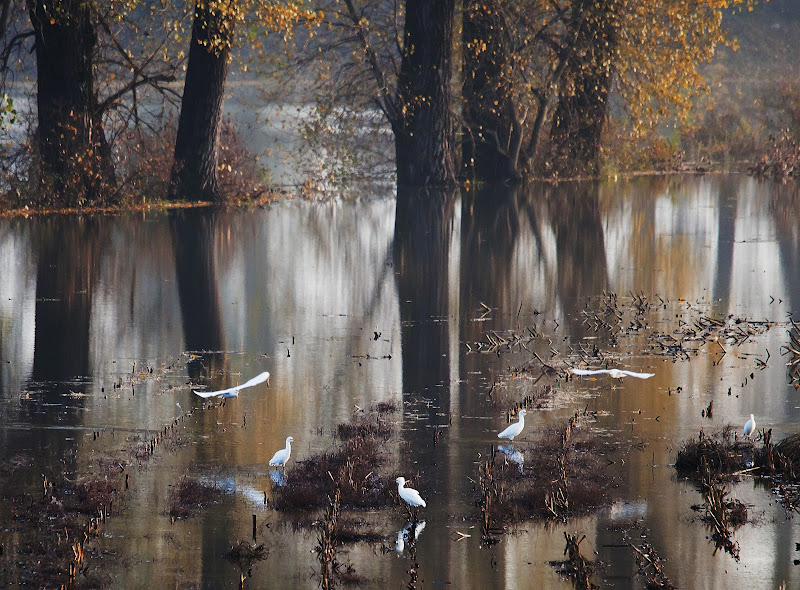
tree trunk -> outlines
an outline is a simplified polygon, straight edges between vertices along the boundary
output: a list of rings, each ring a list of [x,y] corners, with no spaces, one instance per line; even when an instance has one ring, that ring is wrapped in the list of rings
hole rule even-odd
[[[27,0],[28,11],[34,32],[37,69],[37,93],[38,125],[37,142],[41,164],[40,177],[43,199],[55,199],[50,204],[68,206],[82,205],[87,202],[97,204],[103,200],[105,190],[114,185],[114,171],[109,147],[105,137],[93,83],[93,54],[96,42],[92,3],[61,0],[46,4],[40,0]]]
[[[518,120],[512,98],[511,89],[509,49],[503,39],[505,27],[501,0],[489,0],[465,5],[462,39],[464,66],[464,80],[462,89],[464,128],[462,144],[463,163],[466,170],[472,172],[477,178],[490,183],[500,182],[519,178],[519,161],[524,130],[523,122]]]
[[[176,140],[175,152],[170,182],[169,196],[170,200],[217,201],[222,199],[218,183],[218,147],[226,78],[230,55],[231,17],[225,13],[226,6],[210,9],[205,2],[198,0],[195,11],[183,96]]]
[[[455,0],[407,0],[402,62],[398,80],[398,114],[392,124],[395,139],[398,186],[433,186],[454,184],[455,178],[452,149],[453,145],[451,114],[452,93],[450,88],[452,64],[452,40],[455,12]]]
[[[567,64],[566,78],[572,85],[570,90],[561,93],[555,110],[551,130],[551,138],[553,153],[552,161],[556,172],[572,174],[581,173],[597,174],[601,137],[607,114],[608,104],[608,94],[612,78],[611,57],[616,44],[611,0],[580,0],[576,5],[570,24],[576,34],[576,46]]]

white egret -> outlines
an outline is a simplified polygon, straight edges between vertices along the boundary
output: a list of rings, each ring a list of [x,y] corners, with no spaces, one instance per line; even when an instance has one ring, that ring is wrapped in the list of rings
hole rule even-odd
[[[614,378],[620,378],[627,376],[635,377],[641,379],[647,379],[655,375],[654,373],[642,373],[625,370],[615,369],[590,370],[571,368],[571,369],[572,374],[583,376],[601,374],[607,374]]]
[[[516,423],[509,426],[504,430],[498,434],[498,438],[502,438],[512,440],[520,434],[524,427],[524,417],[528,412],[524,409],[519,410],[519,421]]]
[[[745,423],[743,431],[743,436],[748,437],[756,430],[756,424],[753,413],[750,414],[750,419]]]
[[[285,465],[290,457],[291,449],[291,443],[295,440],[290,435],[286,440],[286,445],[284,449],[277,451],[269,462],[269,466],[284,467],[285,469]]]
[[[226,389],[208,392],[204,391],[193,390],[194,393],[199,396],[205,398],[215,397],[228,398],[233,398],[238,397],[239,390],[254,386],[269,380],[270,374],[269,372],[264,372],[240,385]]]
[[[426,507],[426,503],[422,498],[417,490],[405,487],[405,479],[402,477],[398,477],[396,481],[398,485],[398,492],[400,496],[410,507],[415,508],[421,506]]]

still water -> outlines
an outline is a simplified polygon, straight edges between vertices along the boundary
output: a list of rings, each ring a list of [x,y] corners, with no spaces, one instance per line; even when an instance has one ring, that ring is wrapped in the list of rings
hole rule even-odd
[[[246,588],[317,588],[316,530],[265,505],[275,486],[266,462],[293,435],[292,463],[333,447],[335,426],[383,401],[397,404],[395,435],[386,446],[385,478],[410,477],[428,503],[416,548],[417,588],[570,588],[549,562],[563,559],[564,531],[586,535],[582,554],[605,564],[592,581],[604,587],[643,588],[630,543],[651,542],[672,582],[679,588],[800,587],[799,523],[786,514],[766,486],[746,476],[729,488],[749,508],[750,522],[735,531],[740,560],[717,550],[691,506],[703,502],[694,485],[677,477],[672,465],[681,442],[731,423],[739,430],[751,413],[778,440],[800,429],[800,394],[790,385],[781,346],[787,344],[787,315],[800,312],[800,197],[792,188],[731,176],[636,179],[611,183],[578,183],[445,195],[399,210],[392,194],[329,202],[282,202],[250,210],[169,213],[93,218],[64,217],[0,220],[0,454],[26,466],[0,475],[0,492],[41,491],[42,475],[63,469],[77,477],[106,456],[119,457],[131,480],[126,500],[93,543],[90,567],[113,588],[238,588],[242,571],[222,556],[234,545],[252,538],[252,514],[257,516],[257,539],[268,552],[243,581]],[[532,454],[537,434],[558,426],[578,410],[591,413],[579,426],[612,442],[609,472],[617,482],[613,505],[565,523],[530,520],[509,527],[496,545],[482,545],[475,483],[479,458],[489,453],[512,402],[547,384],[553,394],[529,413],[517,449]],[[394,545],[407,517],[397,508],[356,514],[384,540],[343,545],[337,560],[352,567],[363,588],[401,588],[410,583],[411,558]],[[617,366],[656,373],[652,380],[574,379],[532,371],[512,380],[511,372],[538,357],[562,370],[595,345]],[[700,316],[756,321],[754,334],[739,342],[686,341],[685,352],[667,354],[655,342],[666,333],[680,339]],[[218,502],[183,520],[169,518],[169,494],[185,474],[212,483],[225,492]],[[0,508],[0,576],[18,584],[14,553],[23,535],[6,510]],[[227,388],[264,371],[271,372],[270,385],[254,387],[222,405],[204,406],[191,387]],[[130,448],[179,418],[180,442],[163,445],[148,461],[139,460]],[[586,319],[615,293],[626,322],[613,336]],[[522,334],[528,328],[541,336],[501,354],[477,352],[490,334]],[[633,330],[627,316],[637,296],[651,301]],[[713,419],[702,415],[713,399]]]

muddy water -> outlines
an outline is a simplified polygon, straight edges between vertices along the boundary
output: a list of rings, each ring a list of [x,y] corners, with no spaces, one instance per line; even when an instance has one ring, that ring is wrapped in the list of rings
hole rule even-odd
[[[385,447],[385,478],[411,478],[428,503],[416,549],[418,588],[552,588],[568,586],[548,562],[563,559],[564,531],[584,535],[583,554],[606,564],[594,583],[614,588],[643,588],[630,543],[651,542],[675,586],[685,588],[800,586],[800,566],[793,565],[800,534],[766,486],[746,476],[729,489],[748,506],[752,521],[735,531],[739,560],[717,550],[691,506],[703,501],[693,485],[677,477],[671,465],[681,441],[732,423],[739,428],[750,414],[778,440],[800,428],[800,395],[789,385],[781,346],[787,343],[787,313],[800,312],[800,201],[790,188],[725,176],[649,179],[444,196],[406,210],[384,195],[336,203],[285,202],[249,211],[163,214],[88,219],[63,218],[0,220],[0,433],[3,461],[19,466],[0,472],[2,494],[41,490],[43,474],[64,469],[78,477],[103,457],[116,456],[131,479],[124,507],[105,524],[89,563],[96,575],[114,587],[237,588],[242,571],[222,556],[237,542],[252,539],[252,514],[268,557],[245,572],[245,587],[317,587],[316,531],[299,518],[269,508],[274,483],[266,462],[290,434],[295,439],[292,462],[333,447],[336,425],[382,401],[397,403],[396,435]],[[608,471],[617,483],[613,505],[565,523],[521,522],[492,546],[482,546],[475,480],[479,458],[489,453],[511,405],[548,384],[553,389],[528,413],[526,430],[514,446],[530,457],[536,437],[582,411],[580,427],[609,442]],[[383,540],[342,546],[337,560],[352,567],[362,587],[402,587],[411,581],[412,558],[396,549],[397,534],[407,522],[398,508],[355,515]],[[222,488],[220,501],[181,521],[169,518],[169,494],[185,474]],[[569,364],[601,365],[594,348],[613,365],[656,373],[652,379],[566,378],[564,372],[539,378],[542,361],[561,370]],[[14,556],[26,533],[5,509],[0,512],[0,577],[20,582]],[[269,386],[257,386],[220,406],[204,406],[191,387],[226,388],[264,371],[272,373]],[[709,316],[750,330],[744,338],[692,339],[692,326]],[[176,419],[178,433],[144,460],[136,448]],[[517,347],[490,350],[493,336],[535,335]],[[613,294],[621,319],[601,326]],[[702,415],[713,399],[713,419]],[[667,334],[683,344],[669,347]]]

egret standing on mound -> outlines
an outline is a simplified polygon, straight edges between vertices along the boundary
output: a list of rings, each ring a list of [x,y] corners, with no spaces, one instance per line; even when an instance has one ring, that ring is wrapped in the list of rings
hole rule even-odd
[[[411,509],[413,521],[416,521],[416,510],[419,506],[426,507],[426,503],[422,498],[417,490],[405,487],[405,479],[402,477],[398,477],[396,481],[398,485],[398,492],[401,497]]]
[[[750,419],[745,423],[743,431],[743,436],[748,437],[755,431],[756,427],[756,423],[753,414],[750,414]]]
[[[502,438],[512,440],[520,434],[524,427],[524,417],[528,412],[524,409],[519,410],[519,421],[516,423],[509,426],[504,430],[498,434],[498,438]]]
[[[290,435],[286,440],[286,447],[276,452],[272,458],[269,462],[269,466],[284,467],[290,456],[291,450],[291,443],[295,440]]]

